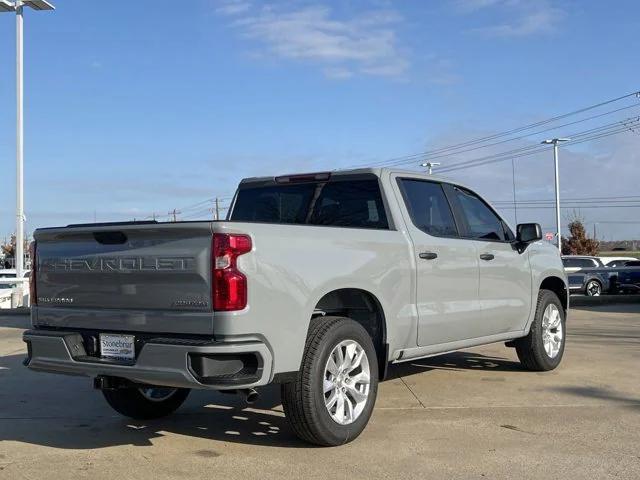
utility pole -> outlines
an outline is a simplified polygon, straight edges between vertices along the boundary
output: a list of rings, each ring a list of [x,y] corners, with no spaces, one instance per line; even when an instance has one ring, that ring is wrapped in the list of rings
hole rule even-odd
[[[173,222],[176,222],[177,220],[177,214],[181,213],[174,208],[172,211],[168,212],[168,216],[169,215],[173,217]]]
[[[512,159],[512,179],[513,193],[514,211],[515,221],[516,227],[518,223],[517,210],[516,194],[515,173],[515,162],[513,158]]]
[[[426,167],[428,169],[427,172],[430,176],[432,174],[432,170],[434,166],[438,166],[442,164],[439,162],[426,162],[421,164],[422,167]]]
[[[220,212],[219,199],[217,196],[215,199],[215,219],[217,222],[220,218]]]
[[[23,176],[24,152],[24,108],[23,43],[23,7],[27,6],[35,10],[52,10],[56,8],[45,0],[16,0],[12,3],[8,0],[0,0],[0,13],[9,12],[15,12],[16,16],[16,241],[15,258],[16,278],[24,279],[24,224],[25,220],[24,209],[24,180]],[[22,306],[22,283],[18,287]]]
[[[556,229],[557,245],[560,252],[562,251],[561,234],[560,205],[559,169],[558,144],[564,142],[570,141],[570,138],[555,138],[542,141],[541,144],[552,144],[554,151],[555,182],[556,212]]]

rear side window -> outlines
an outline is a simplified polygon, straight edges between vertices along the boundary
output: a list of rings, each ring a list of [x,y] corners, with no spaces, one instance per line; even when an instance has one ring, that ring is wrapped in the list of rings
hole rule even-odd
[[[509,235],[505,232],[505,227],[501,219],[478,197],[473,193],[454,186],[454,191],[466,220],[468,231],[468,236],[475,239],[492,240],[505,241]]]
[[[438,236],[457,236],[458,233],[452,212],[442,187],[439,183],[420,180],[406,179],[402,179],[401,184],[405,202],[413,223],[419,229],[431,235]]]
[[[365,228],[388,229],[388,224],[379,186],[377,180],[366,180],[368,181],[340,182],[327,183],[321,190],[317,200],[309,223],[315,225],[324,225]]]
[[[316,189],[316,184],[301,184],[297,185],[277,186],[268,186],[256,188],[247,188],[239,191],[232,214],[231,220],[238,221],[273,223],[291,223],[296,224],[305,223],[307,211]]]
[[[229,220],[233,221],[298,224],[360,228],[389,229],[388,222],[377,177],[371,179],[322,182],[311,182],[296,184],[261,186],[240,188]]]

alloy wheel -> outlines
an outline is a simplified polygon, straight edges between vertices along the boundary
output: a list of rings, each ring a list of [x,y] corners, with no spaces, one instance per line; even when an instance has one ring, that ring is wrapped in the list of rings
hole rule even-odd
[[[353,423],[360,415],[366,406],[370,388],[370,367],[367,355],[363,347],[357,342],[353,340],[346,340],[339,343],[332,351],[326,363],[324,374],[323,389],[326,407],[332,419],[340,425],[347,425]]]
[[[543,343],[546,353],[549,358],[555,358],[560,351],[563,340],[563,328],[561,315],[558,307],[554,304],[548,304],[543,313],[542,330]]]

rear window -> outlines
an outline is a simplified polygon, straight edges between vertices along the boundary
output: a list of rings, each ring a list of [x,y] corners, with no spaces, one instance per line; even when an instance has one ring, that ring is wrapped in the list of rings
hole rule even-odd
[[[248,187],[240,188],[230,219],[232,221],[262,222],[267,223],[319,225],[359,228],[388,229],[388,223],[377,177],[364,180],[352,180]]]

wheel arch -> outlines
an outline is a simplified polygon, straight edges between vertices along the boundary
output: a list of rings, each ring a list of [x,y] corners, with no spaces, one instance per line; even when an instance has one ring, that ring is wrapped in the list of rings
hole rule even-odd
[[[542,281],[540,285],[539,290],[543,289],[552,291],[557,295],[560,300],[566,315],[568,308],[568,299],[569,295],[567,283],[562,278],[555,276],[546,276]]]
[[[339,288],[326,293],[317,301],[311,321],[315,322],[322,321],[323,316],[342,316],[350,318],[362,325],[371,337],[378,357],[379,373],[380,380],[384,379],[387,373],[388,359],[387,325],[384,309],[376,295],[369,291],[359,288]]]

